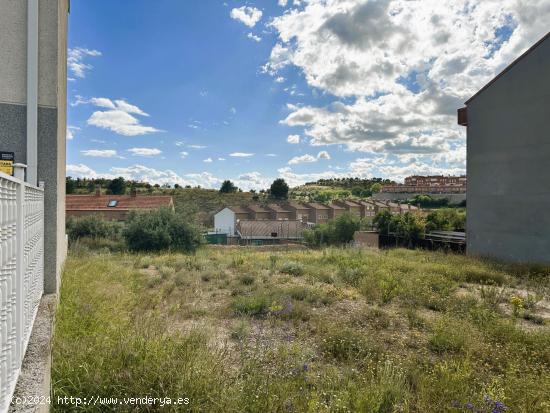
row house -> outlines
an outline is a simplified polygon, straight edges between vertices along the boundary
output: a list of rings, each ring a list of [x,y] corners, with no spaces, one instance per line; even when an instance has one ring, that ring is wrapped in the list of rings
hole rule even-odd
[[[346,208],[343,207],[335,203],[331,203],[333,204],[328,204],[326,205],[330,208],[329,211],[329,219],[335,219],[342,215],[345,211],[346,213]]]
[[[299,202],[289,201],[284,206],[284,208],[290,211],[290,219],[294,220],[305,221],[309,220],[309,207]]]
[[[362,215],[361,211],[362,209],[362,205],[357,202],[349,200],[337,200],[333,202],[333,205],[337,205],[341,207],[342,207],[353,215],[357,217],[361,217]]]
[[[392,202],[384,202],[373,200],[359,200],[355,201],[347,200],[339,200],[327,205],[318,202],[302,203],[291,201],[281,205],[273,203],[265,206],[256,204],[247,207],[235,206],[225,207],[214,215],[215,232],[220,233],[235,234],[238,223],[242,221],[295,221],[313,224],[321,224],[337,218],[347,212],[359,218],[372,218],[381,211],[388,210],[393,214],[400,214],[410,211],[418,210],[418,207]]]
[[[266,207],[259,205],[251,205],[246,208],[249,210],[249,219],[254,220],[269,220],[271,217],[272,211]]]
[[[319,203],[312,202],[314,203],[309,203],[305,204],[309,209],[309,222],[313,223],[318,224],[326,223],[328,221],[331,208],[326,205]]]
[[[292,216],[293,215],[292,211],[280,205],[276,204],[270,204],[266,207],[271,211],[270,218],[270,219],[275,220],[289,220],[293,219],[295,220],[297,219]]]

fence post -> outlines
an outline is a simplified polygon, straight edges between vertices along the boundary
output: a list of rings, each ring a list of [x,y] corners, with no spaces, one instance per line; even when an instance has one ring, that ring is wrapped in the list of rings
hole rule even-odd
[[[24,283],[25,271],[24,254],[25,242],[24,238],[25,226],[25,191],[26,187],[24,183],[17,184],[17,206],[16,245],[17,245],[16,256],[16,308],[15,312],[16,326],[16,353],[17,366],[20,366],[23,358],[23,353],[24,331],[25,327],[24,318]]]

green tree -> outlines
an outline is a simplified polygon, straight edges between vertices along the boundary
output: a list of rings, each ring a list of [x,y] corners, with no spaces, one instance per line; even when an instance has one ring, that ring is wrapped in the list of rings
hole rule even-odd
[[[387,234],[393,231],[392,224],[392,220],[393,216],[388,209],[383,209],[385,210],[379,211],[373,220],[373,223],[381,234]]]
[[[286,183],[284,179],[280,178],[277,178],[272,184],[270,188],[270,193],[273,198],[280,199],[286,199],[288,198],[289,188],[288,184]]]
[[[75,190],[77,186],[75,180],[72,179],[72,177],[66,177],[66,194],[74,194]]]
[[[374,183],[370,188],[371,193],[378,193],[380,192],[382,188],[382,184],[378,183]]]
[[[121,195],[125,193],[126,191],[126,182],[123,177],[119,177],[110,181],[107,187],[108,190],[110,194],[117,195]]]
[[[238,188],[229,180],[225,180],[222,184],[219,191],[221,193],[233,193],[237,192]]]

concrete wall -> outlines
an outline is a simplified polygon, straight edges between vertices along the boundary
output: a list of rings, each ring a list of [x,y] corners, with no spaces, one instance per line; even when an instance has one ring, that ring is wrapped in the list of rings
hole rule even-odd
[[[467,168],[468,172],[467,207],[467,249],[469,254],[495,257],[516,262],[550,262],[550,130],[549,126],[550,106],[550,37],[468,104]]]
[[[435,199],[448,199],[450,203],[454,204],[458,204],[466,200],[466,193],[462,194],[437,194],[415,193],[397,193],[382,192],[373,194],[372,198],[376,200],[385,201],[405,201],[413,198],[418,195],[428,195]]]
[[[66,151],[65,147],[66,129],[66,62],[68,0],[39,0],[39,15],[38,104],[38,181],[45,181],[45,293],[57,293],[61,268],[66,252],[65,229],[65,175]],[[27,0],[0,0],[0,150],[15,152],[15,162],[26,163],[26,105],[27,29]]]

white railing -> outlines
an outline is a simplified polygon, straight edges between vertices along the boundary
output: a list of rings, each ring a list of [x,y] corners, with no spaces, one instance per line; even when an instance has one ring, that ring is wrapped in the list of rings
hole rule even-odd
[[[15,388],[40,301],[43,292],[44,230],[44,192],[42,188],[38,188],[0,172],[0,413],[7,411]]]

